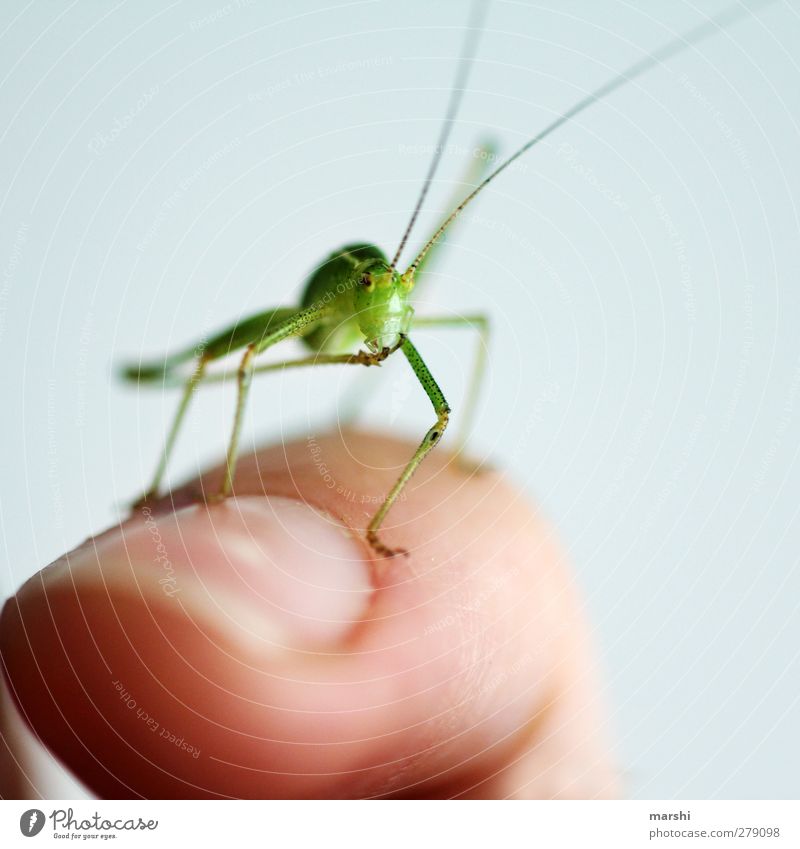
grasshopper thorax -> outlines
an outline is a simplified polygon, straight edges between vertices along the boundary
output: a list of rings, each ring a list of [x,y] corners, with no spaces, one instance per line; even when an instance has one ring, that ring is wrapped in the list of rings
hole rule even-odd
[[[355,284],[353,298],[354,313],[367,348],[374,353],[397,347],[408,332],[414,311],[408,301],[413,284],[411,275],[401,275],[384,260],[371,258],[359,263],[354,272]]]

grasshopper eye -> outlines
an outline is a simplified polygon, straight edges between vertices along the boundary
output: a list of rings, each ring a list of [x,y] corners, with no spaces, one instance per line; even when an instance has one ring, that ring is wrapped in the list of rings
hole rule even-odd
[[[374,283],[370,274],[366,273],[361,276],[358,284],[368,290],[370,290],[374,287]]]

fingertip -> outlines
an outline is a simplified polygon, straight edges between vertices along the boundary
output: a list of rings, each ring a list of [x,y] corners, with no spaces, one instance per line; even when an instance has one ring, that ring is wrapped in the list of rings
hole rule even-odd
[[[409,556],[383,560],[368,549],[363,531],[415,448],[405,441],[350,431],[273,446],[241,460],[232,500],[212,506],[194,503],[172,512],[168,498],[70,555],[23,586],[0,618],[0,647],[20,703],[49,746],[100,795],[288,797],[447,793],[512,756],[520,733],[548,702],[566,649],[564,629],[575,613],[567,571],[551,530],[521,494],[496,473],[466,475],[443,450],[432,453],[390,512],[380,537],[392,548],[408,548]],[[216,491],[220,468],[176,492],[173,503],[192,502],[197,493]]]
[[[292,664],[321,652],[335,652],[368,610],[373,590],[363,545],[331,517],[305,504],[278,497],[240,498],[215,506],[195,505],[167,515],[144,513],[131,522],[84,545],[29,580],[4,607],[0,621],[0,652],[10,687],[28,722],[55,753],[100,795],[200,795],[234,789],[234,795],[257,795],[246,772],[224,780],[208,757],[226,759],[254,734],[273,728],[280,739],[280,712],[268,708],[270,701],[290,704],[306,695],[280,695],[281,687],[291,692]],[[275,686],[272,676],[278,668],[288,684]]]

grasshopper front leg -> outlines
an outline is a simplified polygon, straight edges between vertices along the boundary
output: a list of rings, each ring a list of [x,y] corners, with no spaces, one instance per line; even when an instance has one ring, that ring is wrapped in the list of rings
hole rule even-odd
[[[465,471],[475,471],[477,466],[465,459],[465,448],[475,416],[482,383],[485,375],[490,327],[488,316],[481,314],[462,316],[424,317],[415,319],[414,327],[430,327],[445,328],[450,327],[476,329],[479,335],[462,415],[460,420],[454,452],[456,460]]]
[[[370,522],[366,533],[367,541],[380,556],[389,557],[409,553],[404,549],[393,549],[385,545],[378,536],[379,529],[390,509],[417,468],[434,446],[438,443],[448,424],[451,410],[443,394],[419,353],[409,339],[405,339],[401,347],[415,374],[422,385],[432,404],[437,417],[436,423],[429,429],[419,446]]]

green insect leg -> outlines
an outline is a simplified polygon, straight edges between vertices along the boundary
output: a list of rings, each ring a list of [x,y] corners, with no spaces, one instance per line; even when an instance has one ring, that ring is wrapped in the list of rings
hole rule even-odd
[[[408,554],[405,549],[391,549],[380,540],[378,532],[387,514],[417,468],[431,450],[439,441],[449,421],[450,408],[444,396],[420,355],[410,340],[406,339],[402,346],[403,352],[431,402],[437,417],[436,423],[429,429],[415,453],[386,497],[383,503],[368,525],[366,536],[371,547],[381,556],[392,557],[398,554]]]
[[[326,307],[311,307],[298,313],[264,334],[261,339],[248,345],[239,367],[237,375],[237,401],[232,432],[226,456],[226,469],[221,487],[214,500],[225,498],[231,494],[238,457],[239,443],[246,405],[253,374],[255,357],[270,347],[283,340],[309,331],[327,312]]]
[[[485,375],[489,340],[490,326],[488,316],[481,314],[467,316],[425,317],[414,320],[414,328],[426,327],[445,328],[450,327],[476,329],[479,335],[464,405],[464,411],[460,421],[456,441],[455,454],[460,464],[471,470],[475,466],[465,460],[465,448],[474,421],[481,389]]]
[[[163,451],[160,458],[150,486],[134,504],[134,508],[140,506],[150,499],[157,497],[162,479],[164,475],[179,432],[189,406],[192,397],[198,384],[202,381],[208,360],[202,357],[198,361],[192,376],[186,381],[183,394],[169,431]]]

